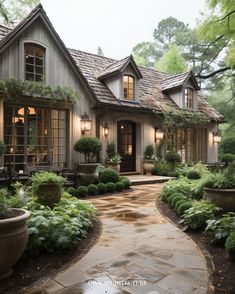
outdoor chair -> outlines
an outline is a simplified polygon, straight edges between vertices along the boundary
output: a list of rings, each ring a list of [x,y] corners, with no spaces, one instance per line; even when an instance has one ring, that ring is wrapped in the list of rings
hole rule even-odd
[[[66,187],[77,187],[77,178],[78,168],[77,166],[72,169],[64,169],[62,172],[62,176],[66,178],[66,181],[64,185]]]

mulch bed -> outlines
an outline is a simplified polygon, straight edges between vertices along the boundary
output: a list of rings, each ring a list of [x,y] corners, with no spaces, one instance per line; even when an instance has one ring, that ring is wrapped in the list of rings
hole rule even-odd
[[[48,253],[30,257],[28,256],[23,256],[17,263],[13,268],[13,273],[10,277],[0,280],[0,293],[9,294],[18,293],[20,289],[25,287],[29,287],[36,282],[39,282],[48,277],[53,277],[60,271],[65,269],[73,263],[76,262],[84,256],[95,243],[98,240],[102,230],[102,224],[96,217],[93,222],[93,225],[88,232],[87,238],[80,240],[76,247],[73,250],[65,251],[58,253]]]
[[[209,240],[202,232],[196,231],[185,231],[195,242],[200,248],[204,254],[206,258],[208,267],[210,271],[211,293],[220,294],[235,294],[235,262],[232,262],[227,255],[223,246],[216,245],[212,245]],[[158,201],[157,206],[163,216],[164,215],[166,217],[178,227],[182,230],[183,226],[177,222],[179,222],[179,218],[168,204]]]

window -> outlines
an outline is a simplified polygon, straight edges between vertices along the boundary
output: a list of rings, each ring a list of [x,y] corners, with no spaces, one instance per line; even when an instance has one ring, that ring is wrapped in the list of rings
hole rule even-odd
[[[49,109],[45,108],[30,106],[12,105],[4,104],[4,140],[7,146],[7,152],[4,158],[6,163],[11,162],[16,170],[21,170],[25,169],[27,164],[34,165],[47,165],[49,162],[55,166],[66,167],[67,135],[67,114],[66,110]]]
[[[185,107],[188,108],[193,108],[193,90],[190,88],[185,88]]]
[[[124,75],[123,78],[123,85],[124,99],[128,99],[133,100],[134,98],[134,79],[133,77],[128,75]]]
[[[43,48],[33,44],[25,44],[25,80],[39,82],[44,82],[45,68],[45,51]]]

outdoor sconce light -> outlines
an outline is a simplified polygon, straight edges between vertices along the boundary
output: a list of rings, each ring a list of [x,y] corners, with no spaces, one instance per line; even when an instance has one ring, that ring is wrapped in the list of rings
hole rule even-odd
[[[213,135],[213,142],[214,144],[218,144],[221,140],[221,136],[219,136],[218,132],[214,132]]]
[[[91,130],[91,126],[92,120],[91,120],[86,112],[84,112],[84,113],[81,117],[81,131],[82,135],[84,135],[86,131],[90,131]]]
[[[158,143],[162,140],[163,140],[164,134],[164,132],[156,128],[155,129],[155,142]]]
[[[104,127],[104,136],[107,138],[109,134],[109,128],[107,122]]]

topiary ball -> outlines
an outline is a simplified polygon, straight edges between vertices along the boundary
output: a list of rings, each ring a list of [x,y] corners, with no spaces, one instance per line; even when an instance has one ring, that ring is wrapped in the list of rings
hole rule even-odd
[[[66,191],[66,192],[75,197],[77,195],[77,191],[76,188],[72,187],[68,187]]]
[[[110,182],[106,184],[106,190],[107,192],[111,192],[111,193],[115,191],[115,183],[111,182]]]
[[[122,191],[124,188],[124,186],[122,182],[117,182],[115,185],[116,192],[117,191]]]
[[[131,185],[131,183],[129,179],[123,179],[121,182],[123,183],[124,189],[129,189]]]
[[[94,184],[90,184],[89,186],[88,184],[87,191],[88,189],[88,194],[93,196],[98,194],[98,189],[96,185]]]
[[[201,178],[201,177],[200,173],[196,170],[190,170],[187,174],[187,178],[189,179],[196,180]]]
[[[234,260],[235,260],[235,232],[234,232],[230,233],[230,234],[225,243],[225,248],[227,252],[230,255],[228,256]]]
[[[101,171],[99,179],[100,182],[105,183],[111,182],[115,183],[119,181],[119,176],[117,172],[112,169],[108,168],[107,168],[102,171]]]
[[[106,185],[104,183],[101,183],[97,184],[97,187],[99,194],[105,194],[106,192]]]
[[[80,197],[85,197],[87,194],[88,193],[87,188],[86,186],[79,186],[77,189],[77,196]]]

